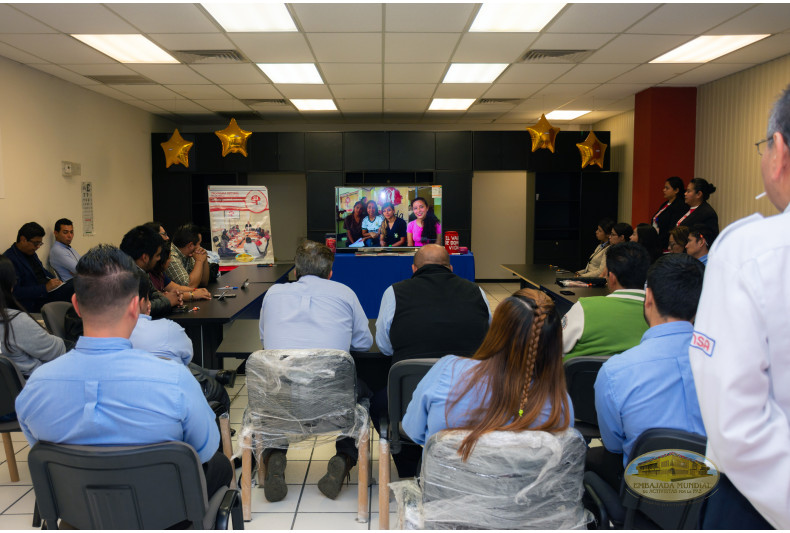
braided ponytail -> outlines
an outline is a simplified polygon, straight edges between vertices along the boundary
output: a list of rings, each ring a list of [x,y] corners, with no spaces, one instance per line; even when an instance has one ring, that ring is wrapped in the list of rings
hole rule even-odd
[[[534,315],[532,325],[527,343],[527,352],[526,373],[522,390],[518,413],[519,417],[523,416],[524,408],[527,402],[529,390],[532,382],[536,358],[537,358],[540,335],[543,325],[546,319],[546,312],[545,305],[538,304],[534,311]]]

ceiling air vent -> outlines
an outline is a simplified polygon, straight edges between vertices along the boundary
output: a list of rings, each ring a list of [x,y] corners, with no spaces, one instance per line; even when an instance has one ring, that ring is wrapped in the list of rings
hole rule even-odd
[[[107,85],[148,85],[155,84],[155,82],[141,75],[86,75],[87,78]]]
[[[241,99],[241,102],[249,106],[285,106],[289,105],[286,99]]]
[[[481,98],[474,104],[479,105],[517,105],[523,102],[523,99],[515,98]]]
[[[218,112],[217,114],[229,120],[234,117],[238,121],[259,121],[262,117],[257,113],[249,111],[231,112],[226,112]]]
[[[181,50],[171,51],[172,55],[182,63],[189,64],[205,64],[228,63],[237,63],[246,62],[246,58],[238,51],[234,49],[226,49],[224,50]]]
[[[582,50],[578,49],[574,50],[537,49],[533,49],[526,52],[519,61],[523,63],[555,63],[559,62],[568,63],[578,63],[589,57],[595,50]]]

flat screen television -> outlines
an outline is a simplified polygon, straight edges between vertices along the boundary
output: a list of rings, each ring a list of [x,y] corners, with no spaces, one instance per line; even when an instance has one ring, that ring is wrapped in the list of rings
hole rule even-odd
[[[344,186],[335,188],[335,204],[337,243],[337,248],[346,248],[353,244],[348,242],[344,225],[346,217],[352,215],[355,203],[362,201],[364,206],[371,201],[375,201],[379,214],[383,205],[387,203],[393,204],[396,216],[403,219],[407,223],[415,218],[411,209],[411,204],[414,199],[420,197],[424,198],[438,219],[442,221],[442,185],[366,185],[364,186]],[[366,206],[363,210],[363,217],[367,216]]]

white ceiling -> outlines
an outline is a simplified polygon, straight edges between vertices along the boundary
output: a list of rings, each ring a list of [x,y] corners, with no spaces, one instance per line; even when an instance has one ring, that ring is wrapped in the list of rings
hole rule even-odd
[[[300,31],[288,33],[226,33],[199,4],[133,3],[59,4],[0,4],[0,55],[182,124],[211,126],[225,123],[232,114],[245,126],[284,124],[428,124],[465,125],[534,123],[542,113],[558,109],[593,109],[591,113],[569,123],[588,124],[633,108],[634,94],[653,86],[698,86],[790,53],[790,4],[598,4],[569,4],[539,33],[471,33],[467,32],[481,4],[467,3],[353,3],[292,3],[286,5]],[[119,63],[69,36],[82,33],[142,33],[166,50],[237,50],[243,58],[240,62],[210,62],[170,65],[136,65]],[[771,33],[770,37],[707,64],[648,64],[650,60],[698,36],[698,35]],[[322,85],[272,84],[254,63],[281,63],[286,62],[314,62],[326,83]],[[493,84],[441,84],[451,62],[511,64]],[[503,102],[476,103],[465,112],[427,111],[431,98],[507,99]],[[559,59],[521,63],[522,56],[531,49],[590,50],[575,62]],[[300,113],[287,100],[292,98],[333,98],[340,111]],[[149,84],[103,84],[87,76],[145,76]]]

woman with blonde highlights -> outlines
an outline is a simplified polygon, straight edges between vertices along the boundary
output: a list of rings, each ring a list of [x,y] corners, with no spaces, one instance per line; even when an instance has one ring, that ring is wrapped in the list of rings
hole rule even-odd
[[[449,355],[440,359],[418,385],[403,421],[403,429],[417,443],[424,444],[432,434],[445,429],[461,429],[470,431],[457,452],[466,460],[480,437],[488,432],[536,430],[558,432],[572,426],[573,414],[571,402],[566,389],[562,358],[562,344],[560,318],[551,299],[540,290],[522,289],[500,303],[496,309],[488,333],[472,358],[465,358]]]

